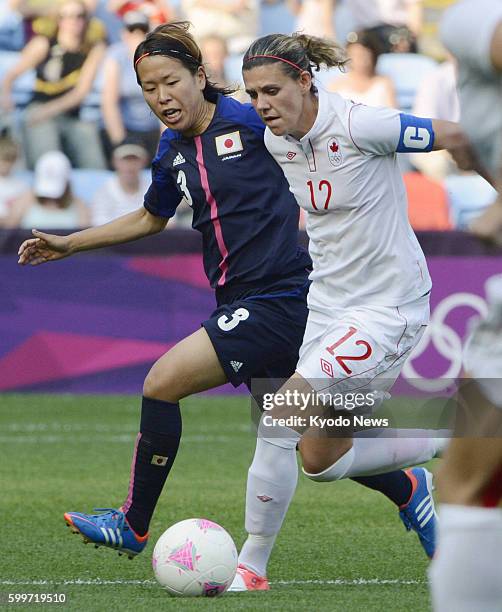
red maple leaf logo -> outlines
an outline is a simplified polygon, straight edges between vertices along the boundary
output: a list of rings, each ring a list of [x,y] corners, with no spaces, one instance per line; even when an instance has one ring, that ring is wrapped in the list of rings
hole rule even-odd
[[[339,148],[336,142],[334,140],[330,145],[329,147],[332,152],[334,153],[338,152]]]

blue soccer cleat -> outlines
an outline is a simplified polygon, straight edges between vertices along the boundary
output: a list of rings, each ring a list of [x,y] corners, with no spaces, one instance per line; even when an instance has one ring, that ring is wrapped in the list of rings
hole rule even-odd
[[[99,509],[94,510],[103,513],[94,515],[72,512],[65,513],[64,518],[67,525],[75,534],[81,534],[86,544],[90,542],[94,543],[95,547],[104,546],[117,550],[120,554],[126,554],[130,559],[142,552],[148,541],[148,533],[143,536],[138,536],[132,529],[128,523],[124,513],[121,509]]]
[[[436,533],[437,519],[432,492],[434,488],[432,484],[433,475],[429,471],[424,468],[414,468],[405,471],[412,483],[412,494],[410,499],[406,505],[400,507],[399,515],[407,530],[412,530],[417,533],[422,546],[430,560],[434,555],[436,547]]]

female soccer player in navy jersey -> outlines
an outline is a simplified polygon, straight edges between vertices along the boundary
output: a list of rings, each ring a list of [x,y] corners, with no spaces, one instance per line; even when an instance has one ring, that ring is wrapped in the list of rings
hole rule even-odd
[[[34,238],[24,242],[19,249],[20,263],[35,265],[83,251],[134,240],[163,230],[183,197],[193,207],[193,227],[202,233],[205,272],[216,294],[217,308],[200,329],[186,338],[155,362],[144,383],[140,430],[135,445],[128,497],[121,507],[95,515],[66,512],[66,522],[90,541],[134,555],[142,551],[147,542],[149,523],[165,481],[174,462],[181,435],[180,398],[230,382],[236,386],[253,378],[288,378],[294,371],[307,317],[306,300],[310,257],[296,245],[299,211],[282,171],[263,146],[264,125],[250,104],[242,104],[224,95],[229,91],[215,87],[206,77],[199,49],[184,23],[160,26],[136,49],[135,70],[147,104],[166,126],[152,170],[152,182],[141,209],[102,226],[65,236],[52,236],[34,230]],[[246,507],[246,527],[250,535],[240,556],[241,566],[236,589],[267,589],[266,564],[296,486],[297,470],[295,448],[283,447],[280,439],[266,440],[259,438],[249,474]],[[413,491],[412,481],[400,470],[359,480],[362,484],[381,491],[398,505],[406,504]],[[435,448],[429,439],[409,443],[403,464],[410,465],[433,456]],[[395,440],[385,440],[381,442],[391,447]]]

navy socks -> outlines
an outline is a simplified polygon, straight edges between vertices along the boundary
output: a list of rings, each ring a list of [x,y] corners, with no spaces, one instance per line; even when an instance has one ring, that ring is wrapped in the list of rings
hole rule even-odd
[[[410,479],[402,469],[387,473],[371,476],[355,477],[351,479],[362,485],[382,493],[398,506],[402,506],[408,502],[412,493],[412,483]]]
[[[173,464],[178,450],[182,431],[182,423],[179,403],[174,403],[143,397],[142,404],[140,432],[137,437],[133,456],[128,496],[122,508],[131,527],[139,536],[143,536],[148,530],[149,524],[165,482]]]

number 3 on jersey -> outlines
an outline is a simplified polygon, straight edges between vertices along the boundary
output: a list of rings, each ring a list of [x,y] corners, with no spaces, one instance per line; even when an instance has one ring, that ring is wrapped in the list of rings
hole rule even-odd
[[[181,190],[189,206],[193,208],[193,202],[192,197],[188,189],[187,185],[186,176],[184,171],[180,170],[177,177],[177,183],[180,187],[180,191]]]
[[[248,319],[250,314],[248,310],[244,308],[238,308],[231,316],[223,315],[218,318],[217,322],[220,329],[224,331],[230,331],[239,325],[240,322]]]
[[[313,181],[309,180],[307,183],[310,192],[311,204],[314,210],[328,210],[333,190],[330,182],[326,180],[321,180],[315,187]]]

